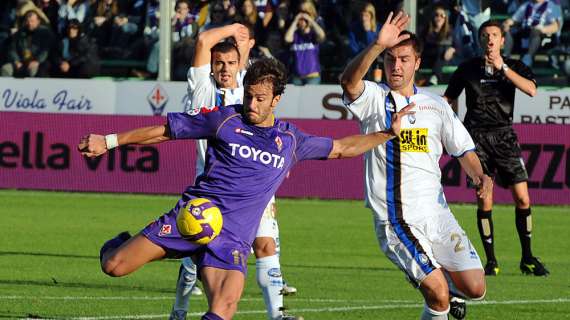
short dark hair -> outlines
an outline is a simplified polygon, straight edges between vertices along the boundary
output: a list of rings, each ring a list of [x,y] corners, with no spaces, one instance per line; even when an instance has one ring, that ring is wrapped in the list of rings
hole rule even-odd
[[[273,96],[277,96],[283,94],[287,83],[287,71],[285,66],[279,61],[273,58],[261,58],[248,67],[244,82],[244,87],[258,84],[269,81],[273,84]]]
[[[211,48],[211,54],[212,56],[215,52],[226,53],[231,52],[232,50],[236,51],[236,52],[238,56],[238,61],[242,60],[241,59],[241,56],[238,48],[235,43],[234,43],[230,41],[224,41],[218,43]]]
[[[485,28],[490,27],[496,27],[500,29],[501,31],[501,35],[504,36],[504,31],[502,25],[499,21],[495,20],[489,20],[487,21],[486,21],[482,24],[481,25],[478,30],[478,37],[480,38],[482,33]]]
[[[421,57],[422,52],[423,48],[422,44],[414,33],[410,32],[411,31],[404,30],[398,36],[407,35],[411,36],[407,39],[400,42],[393,47],[394,48],[402,46],[412,46],[413,49],[417,56],[417,57]]]

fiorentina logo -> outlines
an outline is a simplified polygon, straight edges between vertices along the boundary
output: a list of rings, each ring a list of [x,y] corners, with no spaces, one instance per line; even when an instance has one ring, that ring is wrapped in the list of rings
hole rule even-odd
[[[161,115],[168,101],[168,96],[165,89],[161,85],[157,83],[151,91],[147,97],[147,101],[148,101],[152,109],[154,115]]]
[[[279,152],[281,152],[283,143],[282,142],[281,138],[278,135],[275,139],[275,142],[277,146]]]
[[[172,228],[170,224],[165,224],[164,226],[163,224],[159,233],[159,236],[162,236],[171,234],[172,230]]]

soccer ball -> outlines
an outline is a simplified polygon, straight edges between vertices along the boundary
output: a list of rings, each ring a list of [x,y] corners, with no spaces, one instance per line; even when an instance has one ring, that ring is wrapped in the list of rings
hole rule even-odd
[[[205,198],[195,198],[188,202],[184,207],[180,209],[177,218],[177,227],[179,232],[182,237],[194,243],[201,245],[207,244],[217,237],[222,229],[223,221],[222,214],[218,207],[214,205],[211,201]]]

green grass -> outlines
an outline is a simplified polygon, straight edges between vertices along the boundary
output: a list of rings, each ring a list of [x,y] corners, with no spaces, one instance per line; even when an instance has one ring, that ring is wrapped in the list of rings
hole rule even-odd
[[[86,319],[165,319],[171,307],[178,266],[178,261],[155,262],[124,278],[111,278],[104,275],[99,268],[98,253],[101,243],[123,230],[137,231],[174,204],[176,197],[15,191],[0,191],[0,216],[2,229],[0,235],[0,319],[35,317],[63,319],[81,318]],[[358,201],[328,201],[279,199],[278,203],[282,244],[282,267],[287,280],[300,291],[295,297],[286,297],[286,304],[294,314],[301,314],[307,319],[418,319],[422,303],[421,295],[405,281],[403,274],[392,265],[379,250],[373,231],[371,213]],[[546,262],[552,274],[547,278],[523,277],[518,269],[520,250],[514,224],[514,212],[511,206],[495,207],[496,249],[502,272],[498,277],[487,278],[488,292],[485,304],[469,304],[468,318],[476,319],[570,319],[570,246],[569,242],[570,214],[568,207],[534,207],[533,251]],[[251,258],[247,285],[235,319],[265,319],[263,302],[255,281],[254,265]],[[451,208],[481,254],[482,250],[476,229],[474,207],[470,205],[455,205]],[[193,297],[191,304],[192,319],[199,319],[197,314],[207,309],[205,297]]]

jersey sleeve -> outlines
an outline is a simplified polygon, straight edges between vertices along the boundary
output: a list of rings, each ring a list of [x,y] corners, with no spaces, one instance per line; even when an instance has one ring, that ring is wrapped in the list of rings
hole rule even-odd
[[[516,73],[523,77],[536,83],[535,76],[531,68],[530,68],[525,64],[519,60],[512,60],[511,59],[512,63],[510,66]]]
[[[386,90],[375,82],[368,81],[364,81],[364,89],[360,96],[351,102],[343,92],[343,102],[349,111],[360,121],[361,121],[373,115],[378,116],[375,107],[379,105],[383,106],[386,102],[384,100],[387,94]],[[385,117],[385,112],[381,112],[381,117]],[[379,119],[381,123],[384,123],[384,119]]]
[[[171,138],[176,139],[207,139],[215,136],[219,127],[227,116],[226,113],[222,112],[217,107],[207,112],[202,112],[193,115],[188,113],[167,113],[167,120],[170,130]]]
[[[470,135],[458,117],[453,111],[448,103],[442,99],[441,104],[444,108],[442,132],[442,143],[449,154],[454,157],[462,157],[466,152],[475,150],[475,145]]]
[[[464,65],[460,65],[455,71],[450,78],[448,86],[444,94],[444,96],[452,100],[456,100],[458,98],[465,87],[464,81],[465,77],[463,76],[464,70]]]
[[[297,161],[308,160],[323,160],[327,159],[329,155],[332,150],[333,144],[333,140],[332,138],[309,135],[295,128],[293,131],[296,141],[296,148],[295,153]]]
[[[211,106],[198,105],[203,101],[207,101],[211,96],[215,95],[216,86],[210,76],[211,70],[210,64],[206,64],[198,67],[191,67],[188,72],[187,77],[188,84],[187,91],[189,98],[184,110],[189,111],[197,108],[198,109],[204,107],[213,107]]]

